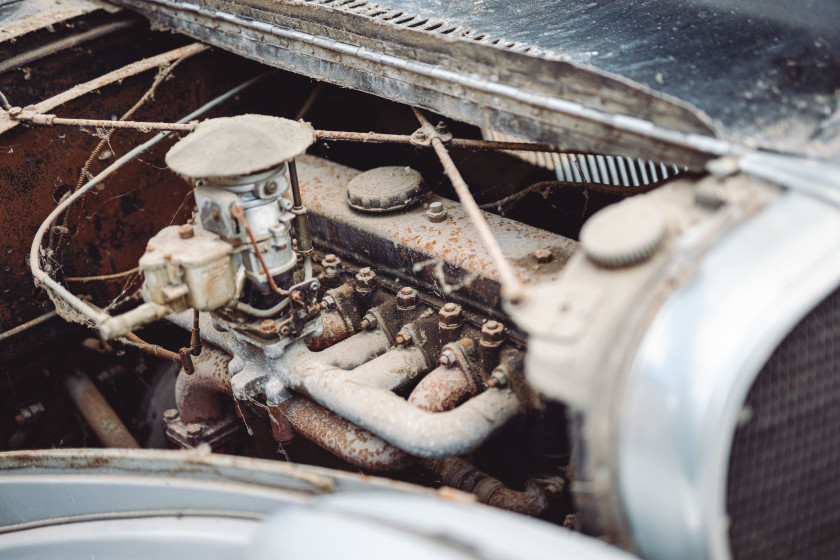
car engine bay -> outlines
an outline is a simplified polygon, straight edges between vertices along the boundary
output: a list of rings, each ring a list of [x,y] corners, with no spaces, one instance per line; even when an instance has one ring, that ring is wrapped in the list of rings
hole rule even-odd
[[[1,363],[0,465],[9,475],[105,468],[135,475],[185,456],[206,479],[241,480],[239,458],[316,467],[292,477],[338,477],[319,489],[394,483],[401,493],[423,492],[460,504],[486,504],[608,542],[600,559],[622,549],[645,558],[818,557],[840,545],[829,529],[840,514],[838,486],[813,464],[836,456],[838,387],[840,236],[836,159],[760,151],[731,151],[673,99],[651,101],[649,129],[616,117],[614,136],[580,126],[561,138],[535,109],[531,126],[496,99],[482,118],[417,86],[406,96],[372,79],[365,87],[339,81],[332,60],[319,80],[312,70],[271,63],[232,47],[191,42],[212,28],[218,37],[250,36],[225,25],[262,29],[256,11],[205,21],[216,4],[154,1],[139,13],[82,1],[34,17],[19,11],[0,39],[0,168],[5,261],[0,341]],[[36,520],[17,513],[2,518],[0,534],[22,535]],[[779,486],[796,488],[788,501],[757,509]],[[808,527],[785,527],[787,507],[807,512]],[[599,85],[600,110],[611,111],[609,86]],[[805,440],[811,448],[799,455],[790,450]]]

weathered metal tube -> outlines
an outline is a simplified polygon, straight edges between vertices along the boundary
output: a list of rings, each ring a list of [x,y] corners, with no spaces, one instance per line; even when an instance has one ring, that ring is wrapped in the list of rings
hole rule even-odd
[[[479,392],[479,387],[475,381],[459,367],[446,367],[442,366],[437,368],[424,377],[410,395],[408,402],[421,409],[433,412],[441,412],[453,409]]]
[[[324,327],[323,333],[316,337],[311,337],[306,340],[307,347],[311,350],[316,352],[321,351],[333,345],[346,339],[355,333],[353,326],[337,311],[326,311],[321,313],[321,317]]]
[[[450,411],[434,413],[419,409],[388,390],[361,384],[341,369],[311,362],[312,355],[301,342],[302,350],[290,352],[279,359],[278,373],[289,388],[306,395],[348,420],[372,432],[410,454],[425,457],[445,457],[467,453],[477,448],[496,430],[521,411],[523,407],[514,393],[505,390],[491,389]]]
[[[122,448],[140,448],[140,446],[101,393],[84,373],[79,372],[68,375],[64,380],[64,387],[77,408],[83,416],[102,444],[107,447]]]
[[[449,411],[437,413],[422,410],[388,390],[363,384],[354,379],[352,370],[385,351],[389,345],[386,335],[377,329],[356,335],[320,352],[311,352],[301,339],[289,345],[279,357],[258,359],[267,374],[285,387],[309,397],[345,419],[369,431],[410,454],[429,458],[454,456],[470,452],[482,444],[496,430],[522,411],[523,407],[518,398],[512,391],[501,389],[490,389]],[[226,349],[236,350],[229,337],[208,333]],[[192,329],[192,319],[179,316],[174,321]],[[202,333],[208,332],[202,326]]]
[[[392,348],[380,356],[354,369],[349,377],[355,382],[373,387],[390,390],[397,390],[409,384],[429,368],[425,355],[422,350],[416,347],[408,348]]]
[[[363,469],[375,472],[390,472],[402,470],[415,463],[416,459],[380,438],[357,426],[325,408],[305,398],[294,397],[271,409],[271,416],[282,415],[299,435],[347,462]]]
[[[176,403],[181,418],[184,423],[200,422],[205,420],[218,419],[223,416],[226,404],[232,396],[232,391],[228,371],[228,364],[232,357],[225,352],[212,346],[206,345],[201,354],[193,359],[194,373],[188,375],[183,369],[179,372],[175,389]]]
[[[536,517],[543,516],[550,506],[551,499],[562,491],[565,481],[557,477],[527,481],[525,491],[513,490],[465,460],[457,457],[425,461],[424,466],[439,475],[443,484],[475,494],[479,501],[492,506]]]

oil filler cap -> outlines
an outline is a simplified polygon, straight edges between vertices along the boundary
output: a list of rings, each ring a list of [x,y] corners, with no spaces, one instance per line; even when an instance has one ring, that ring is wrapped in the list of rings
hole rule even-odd
[[[424,185],[423,178],[419,172],[407,166],[389,166],[371,169],[358,175],[351,180],[347,186],[347,200],[350,207],[363,212],[380,213],[402,210],[416,203],[423,191]]]
[[[584,224],[580,236],[581,247],[589,259],[601,266],[613,268],[631,266],[645,261],[657,251],[666,237],[667,225],[664,217],[656,207],[643,201],[629,201],[605,208],[594,215]]]

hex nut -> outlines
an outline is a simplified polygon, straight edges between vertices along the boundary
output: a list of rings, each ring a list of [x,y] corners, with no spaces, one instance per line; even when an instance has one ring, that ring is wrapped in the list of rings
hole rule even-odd
[[[447,349],[440,353],[439,362],[440,365],[446,367],[450,367],[454,366],[457,362],[457,358],[454,352],[450,349]]]
[[[432,202],[429,207],[426,213],[427,218],[431,221],[436,223],[441,222],[447,218],[448,212],[441,202]]]
[[[397,305],[400,310],[408,310],[416,308],[419,301],[419,295],[416,289],[406,286],[399,291],[397,295]]]
[[[191,423],[186,425],[186,432],[188,436],[195,437],[200,436],[203,431],[203,425],[196,423]]]
[[[377,326],[378,322],[375,316],[371,313],[367,313],[363,318],[360,324],[360,328],[363,330],[367,330],[375,328]]]
[[[500,345],[504,341],[505,335],[505,328],[503,324],[494,320],[488,320],[482,325],[481,334],[481,338],[480,345],[487,347],[495,347]]]
[[[179,237],[182,239],[188,239],[193,238],[195,234],[194,227],[189,224],[183,224],[178,229]]]
[[[325,272],[329,269],[333,269],[337,270],[341,264],[341,260],[334,254],[327,254],[321,262],[321,265]]]
[[[357,290],[364,293],[374,290],[377,286],[377,280],[376,273],[368,267],[360,269],[356,276],[357,286]]]
[[[453,303],[447,303],[439,310],[439,319],[440,325],[444,328],[454,328],[460,325],[462,316],[462,310],[461,306]]]
[[[398,346],[402,346],[409,345],[412,341],[412,337],[409,331],[401,330],[396,334],[395,339],[395,344]]]
[[[553,254],[549,250],[545,249],[539,249],[533,253],[534,258],[538,263],[542,264],[550,262],[553,258]]]
[[[167,422],[172,422],[178,419],[179,415],[178,409],[168,409],[163,412],[163,419]]]

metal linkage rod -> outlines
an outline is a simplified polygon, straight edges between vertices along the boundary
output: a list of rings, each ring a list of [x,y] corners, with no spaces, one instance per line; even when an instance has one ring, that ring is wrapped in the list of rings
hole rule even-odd
[[[416,115],[427,135],[431,140],[432,145],[443,166],[445,174],[449,177],[463,208],[478,234],[481,241],[499,272],[502,291],[502,296],[512,302],[520,301],[524,295],[524,287],[504,255],[498,242],[466,184],[433,126],[418,109],[413,108]]]
[[[563,153],[570,150],[553,145],[527,142],[514,142],[453,138],[445,143],[452,147],[469,149],[503,151],[501,150],[558,153]],[[354,132],[315,130],[317,139],[328,141],[343,141],[380,144],[385,143],[423,145],[415,143],[411,135],[387,134],[368,132]]]
[[[57,310],[53,310],[4,332],[0,333],[0,342],[47,321],[57,315]]]
[[[343,141],[380,144],[384,143],[407,144],[411,144],[411,136],[407,135],[393,134],[386,134],[370,132],[351,132],[320,130],[314,131],[317,139],[331,141]]]
[[[17,120],[43,126],[69,126],[122,129],[133,129],[150,132],[158,131],[190,132],[195,129],[196,123],[189,123],[183,124],[175,123],[129,121],[86,119],[76,118],[63,118],[50,114],[43,114],[32,111],[23,110],[18,108],[14,108],[9,111],[10,116]]]
[[[180,124],[176,123],[132,121],[119,121],[58,117],[52,114],[44,114],[15,107],[9,111],[9,115],[16,120],[42,126],[69,126],[124,129],[134,129],[144,131],[162,131],[193,132],[197,123]],[[451,147],[469,149],[504,151],[518,151],[560,153],[569,151],[554,145],[525,142],[512,142],[453,138],[445,142]],[[409,144],[423,148],[423,144],[418,144],[411,135],[392,134],[369,132],[356,132],[316,130],[315,134],[318,139],[328,141],[341,141],[380,144]]]
[[[525,142],[517,142],[497,141],[474,139],[463,139],[453,138],[448,144],[453,147],[461,148],[487,150],[496,150],[500,151],[504,150],[515,151],[541,152],[554,153],[562,153],[570,151],[554,145]]]

